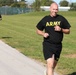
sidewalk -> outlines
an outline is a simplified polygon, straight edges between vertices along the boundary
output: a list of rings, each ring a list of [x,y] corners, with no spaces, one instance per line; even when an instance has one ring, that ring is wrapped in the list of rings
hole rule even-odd
[[[25,56],[17,50],[11,47],[0,40],[0,75],[44,75],[45,67],[42,65],[29,58]],[[57,75],[56,73],[55,75]]]

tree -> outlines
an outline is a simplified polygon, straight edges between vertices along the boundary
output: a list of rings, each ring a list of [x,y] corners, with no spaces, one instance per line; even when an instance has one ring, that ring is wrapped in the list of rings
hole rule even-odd
[[[20,7],[20,5],[19,4],[15,2],[16,3],[11,4],[11,7]]]
[[[14,0],[14,3],[18,1],[16,0]]]
[[[0,4],[3,6],[8,5],[8,6],[12,4],[13,2],[14,4],[14,0],[0,0]]]
[[[40,11],[41,1],[39,0],[35,0],[35,1],[32,6],[34,6],[32,7],[36,10],[34,11]]]
[[[35,10],[36,11],[40,11],[40,6],[51,6],[49,5],[55,1],[52,0],[35,0],[35,1],[32,5]]]
[[[53,0],[42,0],[41,3],[42,6],[50,6],[50,4],[54,2]]]
[[[47,0],[41,0],[41,5],[44,6],[46,5]]]
[[[54,1],[53,0],[49,0],[46,2],[46,6],[50,6]]]
[[[7,5],[9,5],[10,6],[13,2],[14,4],[14,0],[7,0]]]
[[[71,3],[70,7],[71,8],[69,9],[74,11],[75,10],[76,12],[76,3]]]
[[[19,7],[24,8],[28,5],[23,1],[18,1],[20,2],[16,2],[12,4],[11,3],[11,7]]]
[[[17,3],[21,6],[19,7],[23,8],[27,6],[28,5],[24,2],[26,1],[21,1]]]
[[[60,1],[59,5],[62,6],[68,6],[69,4],[69,2],[65,0],[61,0],[63,1]]]
[[[20,0],[23,1],[25,2],[25,0]]]

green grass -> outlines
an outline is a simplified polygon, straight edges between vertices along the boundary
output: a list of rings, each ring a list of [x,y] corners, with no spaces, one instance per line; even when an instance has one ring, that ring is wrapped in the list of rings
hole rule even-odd
[[[36,25],[40,20],[43,16],[48,15],[49,15],[49,12],[32,12],[34,13],[29,13],[17,15],[5,15],[1,16],[4,18],[2,19],[4,20],[0,21],[0,39],[2,40],[11,46],[15,48],[25,55],[32,58],[42,62],[44,62],[44,60],[42,50],[42,42],[43,38],[40,36],[36,34]],[[70,23],[72,27],[71,26],[71,31],[70,35],[65,35],[63,42],[63,50],[61,56],[61,57],[56,68],[57,72],[58,72],[65,75],[66,74],[70,74],[74,72],[76,72],[76,34],[75,36],[76,32],[76,28],[75,30],[76,26],[75,24],[76,16],[75,18],[76,12],[69,11],[71,12],[59,12],[59,14],[61,14],[67,18]]]

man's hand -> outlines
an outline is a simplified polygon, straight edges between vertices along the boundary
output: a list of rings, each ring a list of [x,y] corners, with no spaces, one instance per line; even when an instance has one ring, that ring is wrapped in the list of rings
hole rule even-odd
[[[61,27],[57,25],[53,28],[55,28],[55,31],[61,31]]]
[[[46,38],[50,35],[49,34],[42,31],[38,29],[37,30],[37,34],[38,34],[44,37],[45,38]]]
[[[48,33],[44,33],[43,37],[46,38],[50,35]]]

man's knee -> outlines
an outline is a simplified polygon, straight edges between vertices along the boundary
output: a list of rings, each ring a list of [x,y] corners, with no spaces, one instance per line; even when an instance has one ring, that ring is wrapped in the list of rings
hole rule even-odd
[[[53,68],[54,60],[53,58],[48,58],[47,61],[47,67],[49,68]]]

